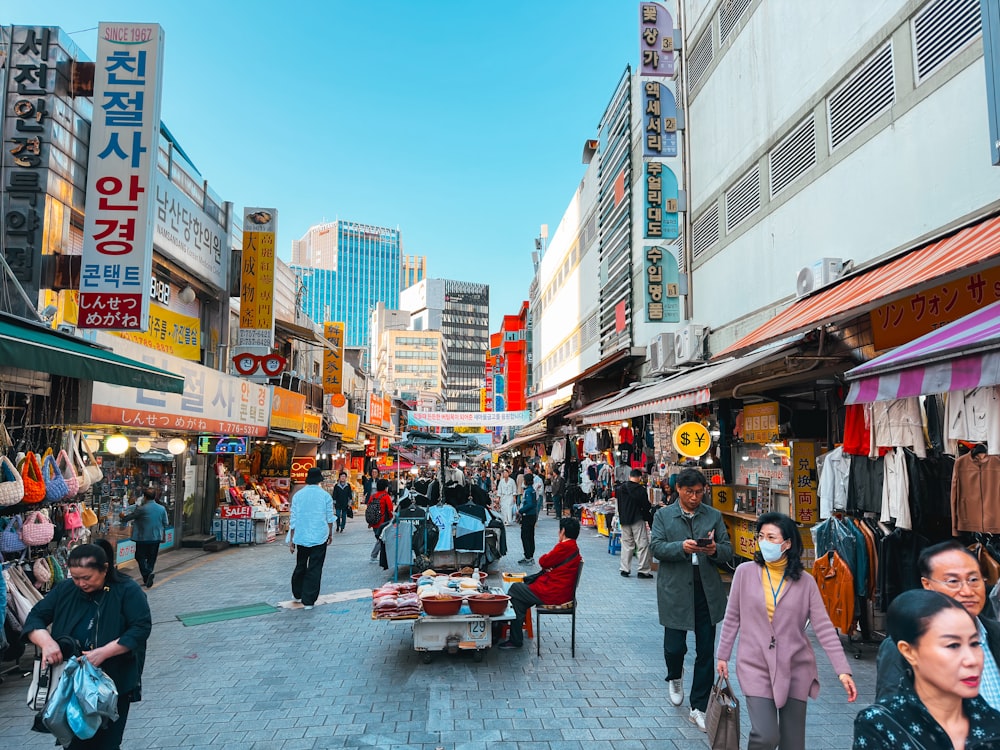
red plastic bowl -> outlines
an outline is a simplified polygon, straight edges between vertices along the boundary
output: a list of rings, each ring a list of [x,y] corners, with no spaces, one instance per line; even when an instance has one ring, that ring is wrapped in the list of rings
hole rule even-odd
[[[426,597],[421,600],[424,612],[428,615],[435,616],[452,616],[457,614],[461,608],[462,604],[462,598],[448,596],[446,597]]]
[[[467,599],[470,609],[475,614],[493,616],[501,616],[506,610],[511,596],[496,594],[479,594],[471,596]]]

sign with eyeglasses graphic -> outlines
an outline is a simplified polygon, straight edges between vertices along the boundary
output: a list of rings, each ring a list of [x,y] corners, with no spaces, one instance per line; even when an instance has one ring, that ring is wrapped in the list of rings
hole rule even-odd
[[[255,354],[248,352],[243,352],[233,356],[232,360],[235,368],[239,374],[246,376],[253,374],[259,369],[266,377],[273,377],[278,375],[283,369],[286,363],[286,359],[277,353],[261,354]]]
[[[673,431],[672,441],[674,448],[680,455],[690,458],[699,458],[709,451],[711,440],[707,427],[697,422],[684,422]]]

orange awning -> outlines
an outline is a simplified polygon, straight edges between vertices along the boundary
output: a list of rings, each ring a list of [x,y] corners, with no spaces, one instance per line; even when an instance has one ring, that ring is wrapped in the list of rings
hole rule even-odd
[[[840,322],[863,314],[895,297],[913,293],[921,284],[948,282],[948,276],[967,272],[970,267],[1000,254],[1000,217],[995,217],[961,230],[946,238],[933,243],[794,303],[769,321],[713,357],[717,359],[729,357],[761,344],[795,333],[804,333],[823,324]]]

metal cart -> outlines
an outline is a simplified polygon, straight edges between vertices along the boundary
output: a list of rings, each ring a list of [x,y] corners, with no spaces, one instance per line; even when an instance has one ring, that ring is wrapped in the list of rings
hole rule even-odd
[[[473,659],[477,662],[482,661],[484,651],[493,645],[493,626],[494,622],[513,621],[515,617],[513,609],[509,604],[505,612],[498,616],[471,614],[466,603],[458,614],[451,616],[431,616],[424,614],[412,621],[414,650],[422,653],[423,664],[431,663],[432,652],[439,651],[453,653],[464,650],[474,651]],[[504,593],[499,589],[491,589],[490,593]]]

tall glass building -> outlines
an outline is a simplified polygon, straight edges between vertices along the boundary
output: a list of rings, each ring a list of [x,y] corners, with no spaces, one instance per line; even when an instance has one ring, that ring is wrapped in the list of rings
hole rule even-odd
[[[402,266],[400,230],[339,220],[331,223],[314,226],[300,240],[293,242],[293,260],[300,261],[292,265],[301,286],[299,291],[304,312],[316,322],[343,321],[346,326],[345,344],[349,347],[367,347],[369,342],[369,316],[378,301],[391,309],[398,309]]]

